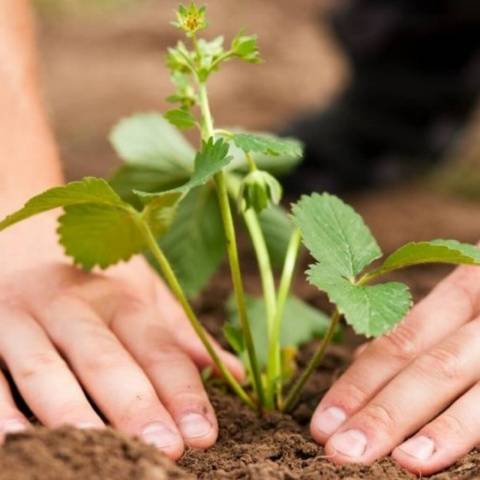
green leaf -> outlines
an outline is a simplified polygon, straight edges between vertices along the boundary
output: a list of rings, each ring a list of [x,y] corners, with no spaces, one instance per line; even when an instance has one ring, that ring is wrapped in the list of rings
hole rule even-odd
[[[166,120],[161,115],[154,113],[143,113],[126,118],[120,121],[111,131],[110,138],[113,147],[121,159],[130,165],[154,168],[164,175],[165,181],[178,178],[183,171],[188,177],[192,172],[195,153],[193,148],[179,132]]]
[[[380,273],[384,273],[401,268],[416,265],[430,263],[465,264],[480,265],[480,249],[472,245],[463,243],[453,240],[434,240],[427,242],[412,242],[403,246],[386,258],[383,264],[376,272]]]
[[[215,174],[219,172],[230,163],[232,157],[228,155],[229,145],[221,139],[215,140],[211,137],[207,142],[203,142],[202,150],[198,152],[195,158],[194,171],[188,182],[174,189],[169,192],[181,192],[184,194],[195,188],[206,184]],[[146,200],[149,197],[156,197],[159,193],[141,192],[135,192]]]
[[[167,49],[166,63],[167,67],[172,74],[177,73],[187,74],[190,75],[194,68],[194,53],[189,51],[186,46],[182,41],[178,41],[175,47],[171,47]]]
[[[196,94],[195,90],[191,84],[190,74],[189,75],[176,71],[171,74],[171,80],[175,87],[176,88],[175,93],[167,97],[167,101],[171,103],[180,103],[183,109],[189,109],[198,103],[198,98]]]
[[[245,35],[243,31],[234,37],[232,41],[231,48],[234,56],[239,58],[249,63],[257,64],[261,62],[258,46],[258,40],[256,35]]]
[[[329,324],[329,319],[324,313],[312,307],[298,298],[291,296],[286,301],[281,333],[281,348],[298,347],[314,338],[323,336]],[[246,302],[248,317],[251,327],[259,363],[262,367],[266,365],[268,354],[268,341],[266,321],[266,310],[263,298],[247,296]],[[241,353],[243,343],[241,340],[239,322],[235,301],[231,298],[228,303],[229,321],[226,334],[229,342],[237,353]]]
[[[158,237],[167,231],[173,216],[173,212],[181,194],[177,193],[162,194],[155,197],[150,197],[142,213],[138,212],[130,205],[122,200],[104,179],[88,177],[80,181],[72,182],[67,185],[53,188],[29,200],[23,208],[4,219],[0,224],[0,231],[29,217],[60,207],[64,207],[64,213],[59,219],[58,231],[60,243],[64,246],[66,254],[72,257],[75,263],[82,266],[86,271],[98,266],[104,268],[131,257],[145,249],[146,244],[143,233],[142,222],[146,223]]]
[[[319,261],[323,267],[335,272],[344,277],[352,279],[373,261],[381,256],[381,251],[377,243],[361,217],[349,206],[334,196],[325,193],[320,195],[303,196],[299,202],[293,207],[293,214],[295,223],[301,230],[304,243],[315,259]]]
[[[271,206],[261,212],[258,217],[266,242],[272,264],[276,267],[282,267],[284,262],[290,239],[293,232],[293,226],[291,221],[286,212],[281,207]]]
[[[191,173],[183,170],[179,170],[176,175],[173,171],[168,175],[154,167],[138,165],[122,165],[115,173],[109,182],[112,187],[122,199],[138,208],[142,205],[134,191],[152,192],[159,192],[174,189],[189,180]]]
[[[160,199],[169,194],[184,196],[179,206],[172,204],[169,209],[159,211],[160,226],[155,225],[154,229],[157,234],[163,234],[168,227],[176,207],[175,217],[168,232],[161,240],[160,244],[170,261],[188,295],[193,297],[202,289],[219,266],[225,252],[223,228],[216,198],[211,188],[203,185],[232,160],[228,155],[229,146],[222,140],[210,139],[196,156],[194,171],[189,180],[181,185],[167,191],[157,193],[148,190],[155,190],[155,178],[163,179],[161,172],[150,178],[147,171],[139,177],[141,170],[132,172],[137,176],[133,179],[142,191],[134,190],[135,194],[141,198],[141,203],[148,205],[152,201]],[[127,178],[127,182],[120,184],[125,190],[125,184],[131,179]],[[148,216],[149,221],[152,222],[152,216]],[[117,177],[116,185],[120,185]],[[119,179],[124,181],[125,177]]]
[[[377,337],[389,331],[402,320],[412,305],[412,299],[408,287],[402,283],[392,282],[371,286],[356,285],[317,264],[308,271],[309,281],[322,290],[326,292],[332,303],[336,304],[339,311],[358,334],[362,334],[368,337]]]
[[[148,194],[146,197],[144,193],[137,192],[137,193],[145,206],[142,213],[142,218],[146,221],[156,238],[160,237],[168,231],[172,223],[177,207],[183,193],[176,191],[171,191],[169,192],[161,193],[154,195]]]
[[[97,204],[72,205],[65,208],[65,214],[59,218],[59,226],[58,231],[60,242],[64,247],[67,255],[71,256],[78,265],[88,271],[97,265],[103,269],[120,261],[126,261],[135,254],[141,252],[145,247],[145,243],[131,212],[119,207]]]
[[[280,155],[274,156],[256,152],[251,152],[252,157],[259,169],[268,171],[269,172],[276,176],[285,175],[294,169],[300,162],[302,158],[302,147],[299,141],[300,152],[292,150]],[[241,149],[233,142],[230,143],[230,154],[234,157],[229,167],[232,170],[238,170],[246,173],[249,169],[245,157],[245,152]]]
[[[164,114],[164,118],[170,122],[173,125],[180,129],[188,129],[194,127],[196,123],[194,116],[188,110],[182,109],[173,109],[168,111]]]
[[[221,139],[215,140],[211,138],[205,143],[204,141],[202,149],[195,157],[194,171],[192,176],[188,182],[179,188],[179,190],[188,191],[198,186],[204,185],[209,180],[217,173],[229,164],[233,157],[228,156],[229,147],[228,144]]]
[[[237,133],[233,137],[233,141],[235,145],[246,153],[261,153],[265,155],[276,156],[284,155],[289,157],[300,158],[303,153],[301,143],[295,139],[289,138],[282,138],[267,134]]]
[[[84,204],[99,204],[113,207],[122,208],[128,207],[114,191],[105,180],[91,177],[87,177],[81,181],[72,182],[64,186],[55,187],[44,192],[34,197],[28,201],[22,209],[6,217],[0,224],[0,231],[16,223],[33,216],[56,208]]]
[[[139,215],[129,204],[123,202],[104,179],[94,178],[85,178],[84,180],[70,183],[64,186],[53,188],[29,200],[24,208],[9,216],[0,223],[0,230],[37,214],[60,207],[64,208],[65,213],[59,219],[59,226],[58,231],[60,242],[65,248],[66,253],[73,258],[76,263],[89,270],[96,265],[105,268],[122,260],[126,260],[144,248],[144,242],[142,234],[138,227]],[[159,210],[155,213],[159,216]]]
[[[182,285],[190,297],[195,296],[206,284],[219,267],[225,253],[225,242],[222,223],[217,200],[214,190],[208,187],[200,187],[190,191],[178,207],[175,217],[168,233],[160,239],[159,243],[173,267]]]

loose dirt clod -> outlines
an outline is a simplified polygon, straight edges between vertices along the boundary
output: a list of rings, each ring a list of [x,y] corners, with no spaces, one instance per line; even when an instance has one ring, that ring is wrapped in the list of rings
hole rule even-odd
[[[195,478],[184,472],[155,448],[147,445],[135,439],[130,439],[110,429],[93,431],[79,430],[67,426],[51,431],[41,428],[25,433],[21,433],[8,436],[4,446],[0,450],[0,480],[191,480]]]

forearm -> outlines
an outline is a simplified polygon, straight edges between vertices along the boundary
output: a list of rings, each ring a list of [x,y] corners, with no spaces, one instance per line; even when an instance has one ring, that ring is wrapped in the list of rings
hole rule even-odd
[[[55,144],[49,128],[38,87],[32,16],[27,0],[0,0],[0,7],[0,198],[0,217],[16,208],[32,195],[52,185],[61,183],[63,179]]]

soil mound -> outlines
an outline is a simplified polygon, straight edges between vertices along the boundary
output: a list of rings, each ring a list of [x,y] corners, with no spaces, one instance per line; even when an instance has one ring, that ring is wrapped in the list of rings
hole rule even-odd
[[[147,480],[190,480],[194,478],[180,469],[155,448],[147,445],[135,439],[130,439],[110,429],[93,431],[79,430],[67,426],[54,430],[38,428],[29,432],[9,435],[0,451],[0,480]]]

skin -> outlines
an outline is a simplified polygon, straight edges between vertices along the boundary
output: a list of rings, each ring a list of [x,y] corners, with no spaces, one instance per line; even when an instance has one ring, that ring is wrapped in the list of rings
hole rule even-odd
[[[316,410],[311,423],[311,433],[316,440],[325,445],[327,454],[337,463],[370,463],[391,452],[394,459],[413,473],[428,475],[446,468],[480,443],[480,375],[478,367],[480,360],[480,268],[467,266],[459,268],[446,278],[422,301],[411,312],[391,334],[370,343],[360,351],[353,364],[324,397]]]
[[[174,459],[182,455],[185,445],[205,449],[215,442],[218,431],[215,415],[199,377],[199,369],[210,365],[209,358],[178,305],[150,267],[139,257],[103,272],[87,274],[73,267],[56,243],[55,226],[58,211],[26,221],[0,234],[0,360],[3,371],[7,370],[33,413],[45,426],[52,427],[68,424],[83,428],[103,428],[105,420],[123,432],[139,436],[157,446]],[[32,195],[63,182],[59,159],[38,93],[31,14],[27,0],[1,0],[0,8],[0,218],[18,208]],[[29,428],[28,422],[15,404],[4,374],[0,369],[0,441],[7,433]],[[243,369],[234,357],[217,347],[223,360],[239,380],[243,378]],[[95,402],[103,418],[92,407],[87,396]]]

